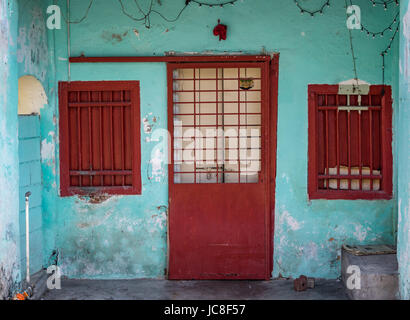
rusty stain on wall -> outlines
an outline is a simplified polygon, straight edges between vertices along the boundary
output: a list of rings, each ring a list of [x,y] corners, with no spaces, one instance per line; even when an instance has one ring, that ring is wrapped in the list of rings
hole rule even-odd
[[[105,41],[110,42],[113,44],[122,42],[124,37],[125,38],[128,34],[128,31],[121,33],[113,33],[106,31],[104,33],[103,31],[102,37]]]

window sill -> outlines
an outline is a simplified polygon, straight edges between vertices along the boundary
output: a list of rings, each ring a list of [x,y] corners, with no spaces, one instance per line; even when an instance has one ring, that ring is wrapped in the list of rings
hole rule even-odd
[[[61,197],[84,196],[106,195],[142,195],[141,191],[137,188],[133,187],[127,187],[119,186],[117,187],[71,187],[65,191],[61,191],[60,195]]]
[[[309,200],[392,200],[392,194],[382,191],[377,191],[369,192],[363,191],[359,192],[355,191],[324,191],[317,191],[309,194]]]

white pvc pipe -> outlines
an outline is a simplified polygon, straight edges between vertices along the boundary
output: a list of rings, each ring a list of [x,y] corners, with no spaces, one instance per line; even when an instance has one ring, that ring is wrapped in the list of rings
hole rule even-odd
[[[31,196],[31,192],[27,192],[25,196],[26,212],[26,281],[28,286],[30,283],[30,246],[29,227],[29,197]]]

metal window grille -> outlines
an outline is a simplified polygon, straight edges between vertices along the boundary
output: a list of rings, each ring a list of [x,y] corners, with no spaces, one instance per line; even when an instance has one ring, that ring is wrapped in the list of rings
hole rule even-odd
[[[174,148],[174,183],[194,183],[198,184],[209,183],[258,183],[261,170],[262,88],[261,68],[249,68],[231,67],[225,68],[205,67],[203,68],[183,68],[175,69],[172,76],[173,80]]]
[[[391,196],[391,169],[392,165],[391,154],[391,111],[390,88],[378,86],[372,86],[369,93],[365,95],[351,94],[338,94],[338,86],[319,86],[309,86],[309,194],[311,198],[370,198],[387,198]]]
[[[76,194],[88,194],[96,192],[101,192],[111,194],[135,194],[140,193],[140,163],[139,96],[139,82],[61,82],[59,88],[60,110],[61,170],[61,195],[66,196]]]

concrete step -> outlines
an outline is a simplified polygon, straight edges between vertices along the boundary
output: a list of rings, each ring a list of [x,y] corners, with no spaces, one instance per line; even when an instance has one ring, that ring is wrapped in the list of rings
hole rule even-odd
[[[398,289],[398,264],[396,254],[383,254],[365,255],[357,256],[342,248],[342,280],[348,297],[352,300],[395,300],[399,298]]]

